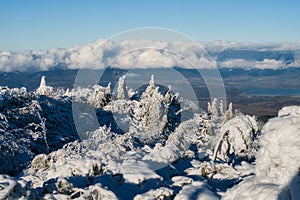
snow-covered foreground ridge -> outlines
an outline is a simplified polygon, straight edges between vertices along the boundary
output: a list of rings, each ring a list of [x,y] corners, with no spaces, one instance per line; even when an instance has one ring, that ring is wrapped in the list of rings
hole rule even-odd
[[[35,92],[27,92],[25,88],[0,88],[0,175],[0,199],[181,199],[295,199],[299,198],[300,136],[300,106],[285,107],[279,111],[278,117],[271,119],[260,131],[255,117],[232,111],[232,105],[227,106],[216,100],[208,104],[207,111],[198,111],[188,102],[183,102],[178,94],[173,94],[171,86],[162,94],[152,77],[146,90],[139,94],[127,88],[124,76],[120,78],[116,92],[112,92],[109,84],[104,87],[97,85],[87,88],[78,88],[67,91],[47,86],[44,76],[39,87]],[[98,125],[91,124],[92,117],[87,110],[95,110]],[[80,112],[72,111],[72,103],[77,105]]]

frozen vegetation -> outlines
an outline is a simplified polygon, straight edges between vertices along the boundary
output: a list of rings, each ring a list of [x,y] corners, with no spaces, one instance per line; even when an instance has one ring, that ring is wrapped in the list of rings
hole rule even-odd
[[[86,88],[76,88],[68,91],[47,86],[44,76],[39,87],[35,92],[28,92],[24,89],[0,87],[0,199],[176,199],[180,200],[187,199],[297,199],[300,195],[300,107],[294,106],[281,108],[277,117],[268,121],[261,130],[255,117],[233,111],[231,104],[225,106],[222,101],[214,100],[208,104],[207,111],[197,111],[189,102],[182,102],[179,94],[173,94],[171,85],[163,95],[155,83],[154,76],[150,79],[148,87],[140,94],[126,87],[126,77],[120,77],[115,94],[108,83],[107,87],[97,85]],[[90,123],[96,120],[98,124]],[[92,110],[95,115],[88,112]]]

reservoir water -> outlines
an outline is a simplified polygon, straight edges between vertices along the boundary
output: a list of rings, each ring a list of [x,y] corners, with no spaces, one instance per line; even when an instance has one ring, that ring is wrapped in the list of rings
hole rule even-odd
[[[243,90],[247,93],[246,94],[254,95],[265,96],[300,96],[300,89],[276,88],[246,88]]]

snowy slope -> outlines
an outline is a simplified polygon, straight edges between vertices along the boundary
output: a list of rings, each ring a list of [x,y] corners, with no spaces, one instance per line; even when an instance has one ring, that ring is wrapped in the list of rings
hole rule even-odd
[[[77,88],[67,91],[47,86],[44,77],[37,91],[29,93],[23,88],[19,89],[1,88],[0,99],[0,149],[1,172],[0,179],[0,198],[5,199],[148,199],[264,199],[277,199],[278,195],[285,198],[296,199],[299,189],[299,141],[300,107],[283,107],[277,118],[271,119],[260,132],[255,117],[233,112],[232,105],[227,106],[216,100],[208,104],[208,111],[199,113],[182,103],[178,95],[173,93],[170,86],[165,94],[160,93],[153,76],[143,94],[136,95],[126,87],[125,77],[120,77],[117,93],[112,93],[109,84],[105,87],[96,85],[88,88]],[[77,105],[81,112],[74,114],[74,105],[72,111],[72,103]],[[181,114],[185,112],[191,113],[190,118],[182,119]],[[95,116],[86,111],[93,110]],[[97,125],[90,123],[96,120]]]

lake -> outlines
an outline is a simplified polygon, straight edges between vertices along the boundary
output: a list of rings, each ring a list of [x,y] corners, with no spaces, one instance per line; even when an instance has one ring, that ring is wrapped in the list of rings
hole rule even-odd
[[[244,90],[246,93],[247,94],[255,95],[266,96],[300,96],[300,89],[296,89],[274,88],[244,88]]]

